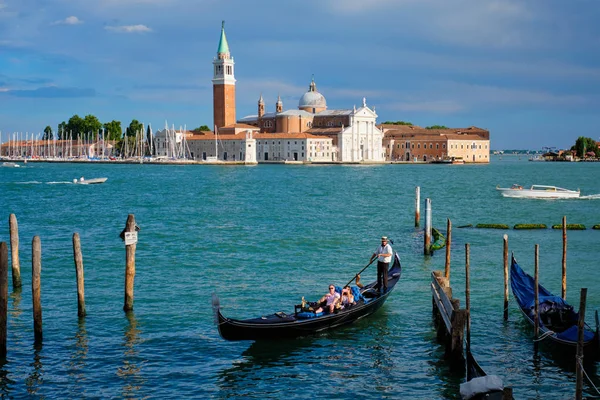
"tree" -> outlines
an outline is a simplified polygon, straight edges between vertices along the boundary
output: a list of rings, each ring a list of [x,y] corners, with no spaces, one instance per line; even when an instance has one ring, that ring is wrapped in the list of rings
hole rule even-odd
[[[150,143],[154,142],[153,141],[153,137],[151,128],[149,123],[148,127],[147,125],[146,134],[146,140],[148,145],[147,150],[145,155],[150,155],[150,156],[154,155],[150,153],[151,149],[154,153],[154,147],[151,148]]]
[[[143,129],[143,124],[138,121],[139,120],[133,119],[127,129],[126,128],[125,136],[134,137],[136,136],[136,132],[138,135]]]
[[[194,131],[211,131],[211,130],[207,125],[203,125],[193,130]]]
[[[66,127],[64,134],[64,139],[75,139],[79,138],[84,131],[84,120],[75,114],[69,120]]]
[[[44,130],[44,134],[42,138],[42,140],[53,140],[54,138],[53,132],[51,127],[50,126],[46,126]]]
[[[576,155],[580,158],[584,158],[587,152],[593,152],[596,157],[600,156],[600,150],[598,147],[598,145],[594,139],[581,136],[576,140],[575,145],[571,148],[576,151]]]
[[[80,134],[86,134],[91,133],[91,138],[98,139],[99,132],[102,128],[102,123],[98,119],[98,118],[92,115],[86,115],[83,121],[82,132],[81,130]]]
[[[57,134],[58,138],[62,140],[64,140],[65,139],[67,135],[64,133],[67,132],[67,125],[65,121],[63,121],[58,125]]]
[[[426,127],[426,129],[449,129],[446,126],[442,125],[434,125]]]
[[[402,121],[394,121],[396,122],[391,121],[387,121],[382,124],[387,125],[403,125],[412,126],[414,125],[410,122]]]
[[[105,136],[106,140],[114,140],[118,141],[122,139],[123,135],[123,132],[121,127],[121,123],[122,122],[113,120],[113,121],[106,123],[104,123],[103,127],[105,131]]]

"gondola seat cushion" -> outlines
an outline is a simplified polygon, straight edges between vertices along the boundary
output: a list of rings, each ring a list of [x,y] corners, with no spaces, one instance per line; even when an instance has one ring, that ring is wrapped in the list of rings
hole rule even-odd
[[[301,312],[296,315],[296,317],[299,319],[309,319],[319,317],[323,315],[323,312],[316,313],[312,312]]]

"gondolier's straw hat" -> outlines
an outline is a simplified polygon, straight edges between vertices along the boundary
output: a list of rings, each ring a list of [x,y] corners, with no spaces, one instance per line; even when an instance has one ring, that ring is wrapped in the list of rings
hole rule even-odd
[[[381,240],[383,240],[387,241],[388,240],[387,236],[383,236],[382,235]]]

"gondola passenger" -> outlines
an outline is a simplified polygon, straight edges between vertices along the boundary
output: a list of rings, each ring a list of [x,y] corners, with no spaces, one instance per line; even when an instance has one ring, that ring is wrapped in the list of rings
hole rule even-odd
[[[340,294],[335,290],[335,285],[329,284],[329,292],[324,295],[319,301],[319,307],[315,311],[316,314],[323,312],[326,308],[330,313],[334,312],[336,304],[339,303],[340,298]]]
[[[342,289],[341,300],[342,309],[343,308],[348,308],[355,304],[356,304],[355,301],[354,296],[350,287],[346,285],[346,287]]]

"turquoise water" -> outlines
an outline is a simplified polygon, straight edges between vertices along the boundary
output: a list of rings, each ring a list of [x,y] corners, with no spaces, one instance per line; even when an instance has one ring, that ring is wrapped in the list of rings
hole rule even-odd
[[[465,375],[452,369],[443,358],[444,349],[436,341],[431,316],[430,271],[444,268],[445,251],[423,257],[423,232],[414,226],[414,188],[420,185],[423,217],[425,197],[432,199],[433,225],[445,232],[447,217],[453,224],[451,281],[455,296],[464,304],[465,243],[470,245],[472,325],[472,351],[487,373],[501,375],[519,399],[563,399],[575,396],[575,363],[544,346],[534,354],[531,332],[511,299],[509,321],[503,322],[503,234],[508,234],[510,248],[526,271],[533,272],[534,244],[540,244],[540,281],[550,290],[560,295],[562,242],[561,230],[530,231],[459,229],[462,225],[482,223],[531,223],[560,224],[564,215],[569,223],[584,223],[587,231],[568,231],[568,300],[578,308],[580,287],[588,287],[587,322],[594,325],[593,311],[600,308],[600,279],[596,273],[600,248],[600,231],[588,229],[600,222],[598,163],[532,163],[514,156],[494,157],[489,165],[453,165],[305,166],[261,165],[249,167],[210,166],[67,164],[28,164],[23,168],[0,168],[0,198],[5,224],[0,230],[0,241],[9,241],[8,219],[11,212],[18,216],[23,290],[17,294],[9,290],[8,357],[0,372],[0,391],[7,397],[82,398],[319,398],[328,397],[446,399],[459,398],[458,387]],[[404,264],[403,278],[379,313],[354,325],[314,337],[274,343],[226,342],[219,337],[211,310],[211,292],[217,292],[225,315],[243,318],[278,311],[292,311],[303,295],[312,300],[325,293],[329,283],[343,284],[366,265],[382,234],[392,238]],[[134,312],[123,313],[125,249],[119,235],[131,212],[141,228],[137,245]],[[494,188],[515,183],[553,185],[580,190],[588,198],[568,200],[533,200],[502,198]],[[34,348],[31,294],[31,240],[39,234],[42,244],[43,346]],[[76,231],[80,234],[84,263],[87,318],[79,320],[71,237]],[[103,185],[72,185],[72,179],[80,176],[109,178]],[[596,386],[600,385],[596,362],[586,362],[586,370]],[[364,283],[375,279],[375,267],[362,274]],[[596,393],[586,384],[586,395]]]

